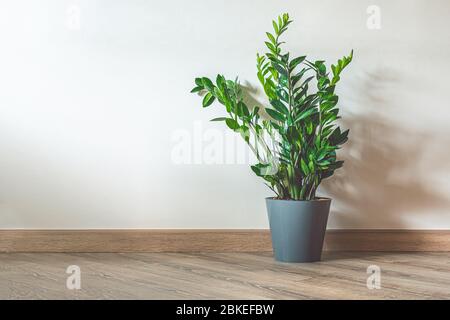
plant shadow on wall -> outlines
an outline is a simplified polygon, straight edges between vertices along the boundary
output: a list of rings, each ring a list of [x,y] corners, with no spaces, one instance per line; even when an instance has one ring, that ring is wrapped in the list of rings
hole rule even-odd
[[[325,180],[321,188],[334,199],[334,220],[340,226],[348,227],[395,228],[411,228],[405,219],[421,212],[426,213],[434,209],[450,207],[450,200],[435,187],[429,176],[439,170],[448,171],[450,164],[450,154],[442,150],[442,146],[448,146],[450,142],[448,135],[442,135],[428,131],[420,131],[403,127],[387,116],[399,111],[397,104],[390,100],[388,88],[397,85],[401,80],[392,70],[383,69],[381,73],[368,73],[361,89],[362,95],[356,103],[363,109],[363,113],[346,115],[343,125],[351,130],[348,144],[340,152],[340,156],[345,162],[344,168],[336,173],[334,179]],[[424,155],[429,152],[437,153],[433,158],[433,163],[425,163]]]

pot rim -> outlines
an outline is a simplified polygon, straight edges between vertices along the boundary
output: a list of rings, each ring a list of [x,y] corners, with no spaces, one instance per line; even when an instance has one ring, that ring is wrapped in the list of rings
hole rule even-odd
[[[331,202],[332,199],[327,197],[316,197],[315,199],[311,200],[301,200],[283,199],[277,199],[274,197],[266,197],[265,199],[269,201],[273,201],[288,202],[306,203],[307,202]]]

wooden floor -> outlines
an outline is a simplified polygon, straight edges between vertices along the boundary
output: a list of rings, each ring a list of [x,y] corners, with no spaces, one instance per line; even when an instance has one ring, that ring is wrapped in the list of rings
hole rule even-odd
[[[0,254],[0,299],[450,299],[450,253],[361,253],[329,252],[324,254],[323,261],[318,263],[298,264],[275,263],[269,253],[194,253],[190,254],[166,253],[86,253],[72,254],[48,253],[24,253]],[[66,268],[70,265],[78,265],[81,269],[81,290],[67,290],[66,285]],[[381,289],[369,290],[365,284],[368,276],[366,272],[369,265],[378,265],[381,269]]]

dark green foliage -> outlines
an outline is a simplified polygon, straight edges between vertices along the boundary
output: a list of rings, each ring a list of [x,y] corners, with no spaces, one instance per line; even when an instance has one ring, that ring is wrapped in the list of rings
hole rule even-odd
[[[271,105],[264,109],[269,118],[263,119],[259,107],[255,107],[251,110],[243,101],[241,88],[237,80],[226,80],[222,75],[218,75],[215,82],[205,77],[195,79],[195,86],[191,92],[204,92],[203,107],[208,107],[216,100],[226,107],[227,117],[213,119],[213,121],[224,121],[231,130],[240,133],[256,156],[259,162],[251,167],[254,172],[265,180],[268,187],[272,189],[280,199],[306,200],[314,199],[317,188],[323,179],[330,177],[344,163],[336,159],[336,151],[348,138],[348,130],[342,132],[336,121],[339,117],[338,97],[334,92],[342,70],[352,61],[353,52],[339,60],[336,65],[331,65],[331,74],[327,69],[324,61],[310,61],[304,56],[291,58],[289,53],[282,53],[280,37],[287,29],[291,22],[287,13],[272,21],[273,33],[266,32],[268,39],[265,43],[268,50],[264,55],[257,54],[257,76]],[[313,80],[317,87],[315,91],[309,90]]]

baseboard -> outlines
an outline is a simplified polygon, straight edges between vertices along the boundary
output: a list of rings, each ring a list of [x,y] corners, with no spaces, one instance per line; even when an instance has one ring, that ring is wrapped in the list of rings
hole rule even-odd
[[[226,230],[204,229],[148,229],[138,230],[134,229],[110,230],[100,229],[102,230],[0,230],[0,252],[188,252],[203,251],[207,252],[218,251],[234,251],[238,252],[265,251],[271,250],[270,241],[270,233],[266,230]]]
[[[269,230],[240,230],[230,229],[220,230],[204,229],[192,230],[178,229],[174,230],[160,229],[154,229],[136,230],[132,229],[116,230],[105,230],[0,230],[0,252],[200,252],[259,252],[272,250]],[[328,230],[326,235],[324,249],[331,251],[450,251],[450,230]]]
[[[415,230],[381,229],[346,229],[342,230],[329,230],[326,235],[325,242],[325,250],[334,251],[390,251],[397,252],[406,251],[421,252],[428,251],[445,252],[450,251],[450,230]]]

